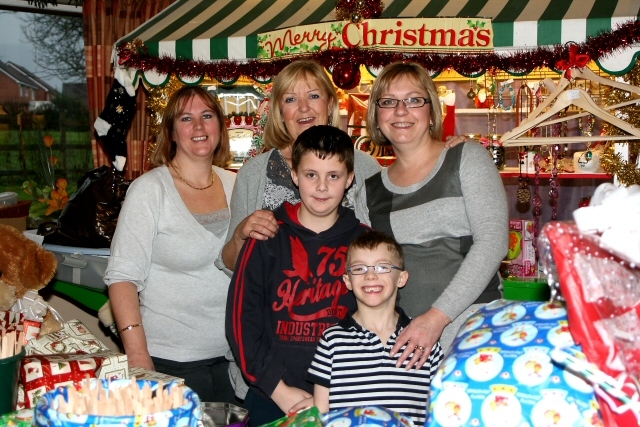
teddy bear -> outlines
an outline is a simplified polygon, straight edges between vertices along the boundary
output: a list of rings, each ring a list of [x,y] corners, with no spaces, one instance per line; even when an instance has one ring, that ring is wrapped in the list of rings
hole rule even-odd
[[[56,272],[57,262],[54,254],[45,250],[42,246],[27,238],[15,228],[7,225],[0,224],[0,312],[7,311],[30,290],[37,291],[45,287],[51,280]],[[62,325],[48,312],[41,326],[40,335],[52,332],[61,329]]]

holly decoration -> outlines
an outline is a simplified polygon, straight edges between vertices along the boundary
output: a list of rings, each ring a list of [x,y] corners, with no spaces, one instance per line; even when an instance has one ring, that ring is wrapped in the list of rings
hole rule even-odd
[[[477,20],[475,22],[471,20],[468,20],[467,23],[468,27],[473,29],[476,30],[479,28],[483,28],[485,26],[485,22],[484,22]]]

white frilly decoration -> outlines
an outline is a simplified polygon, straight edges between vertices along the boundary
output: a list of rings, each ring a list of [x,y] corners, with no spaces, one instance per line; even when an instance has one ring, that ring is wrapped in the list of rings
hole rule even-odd
[[[129,96],[133,97],[136,96],[136,90],[140,80],[136,78],[137,69],[123,68],[115,65],[114,70],[114,77],[126,90]]]
[[[100,117],[99,117],[95,120],[94,124],[94,128],[99,136],[104,136],[108,134],[108,132],[112,125]]]
[[[634,185],[627,187],[617,187],[610,183],[604,183],[597,188],[588,207],[580,208],[574,211],[573,216],[577,226],[582,233],[589,234],[600,234],[600,245],[604,248],[609,250],[622,258],[634,263],[640,263],[640,185]]]

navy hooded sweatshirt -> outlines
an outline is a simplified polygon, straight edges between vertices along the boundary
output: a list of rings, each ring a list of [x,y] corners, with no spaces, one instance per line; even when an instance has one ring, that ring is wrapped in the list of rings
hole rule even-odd
[[[281,379],[285,384],[313,393],[313,384],[306,380],[306,374],[315,353],[316,347],[324,330],[356,310],[355,297],[347,289],[341,277],[345,271],[348,246],[356,237],[370,229],[358,221],[352,210],[339,206],[339,217],[332,227],[320,233],[309,230],[299,223],[297,213],[300,205],[285,203],[273,212],[280,226],[275,237],[264,241],[247,239],[239,256],[229,289],[226,314],[226,333],[237,362],[253,389],[269,399]]]

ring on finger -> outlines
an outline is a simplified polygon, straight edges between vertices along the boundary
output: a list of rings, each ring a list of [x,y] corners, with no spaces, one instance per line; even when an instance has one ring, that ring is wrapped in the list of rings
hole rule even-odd
[[[420,352],[424,352],[425,350],[426,349],[422,346],[416,345],[415,348],[416,349],[420,351]]]

